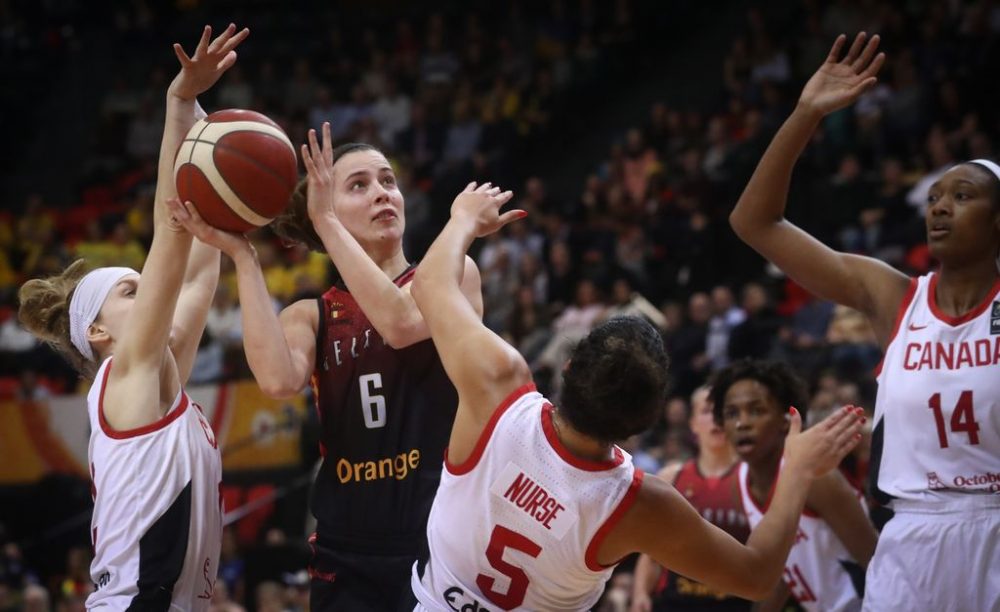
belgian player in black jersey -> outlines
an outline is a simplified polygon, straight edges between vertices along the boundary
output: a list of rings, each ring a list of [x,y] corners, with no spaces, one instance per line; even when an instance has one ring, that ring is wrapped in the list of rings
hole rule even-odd
[[[308,175],[295,192],[288,210],[275,222],[275,230],[284,237],[329,255],[343,280],[318,299],[298,300],[276,316],[252,245],[243,237],[214,230],[195,217],[188,228],[203,241],[216,246],[235,261],[248,363],[261,389],[271,397],[288,397],[312,383],[320,416],[322,465],[315,484],[312,508],[318,527],[311,539],[311,610],[322,612],[329,610],[412,610],[415,603],[409,585],[411,566],[426,556],[426,521],[439,482],[442,460],[457,405],[457,395],[444,371],[425,324],[410,295],[409,284],[415,268],[403,255],[404,200],[389,162],[381,152],[366,144],[331,145],[329,124],[322,125],[322,145],[313,129],[301,151]],[[466,258],[461,290],[478,313],[482,313],[479,269]]]

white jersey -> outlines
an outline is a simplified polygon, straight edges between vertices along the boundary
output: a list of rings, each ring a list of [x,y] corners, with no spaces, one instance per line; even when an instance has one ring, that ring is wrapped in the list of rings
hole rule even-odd
[[[853,558],[828,524],[817,515],[806,508],[800,518],[796,538],[785,564],[783,578],[792,595],[805,611],[839,612],[860,610],[862,605],[861,584],[863,584],[864,570]],[[745,512],[752,531],[761,522],[767,507],[760,506],[750,493],[748,482],[749,465],[744,462],[739,465],[739,486]],[[859,504],[864,504],[859,494]]]
[[[128,608],[167,610],[205,610],[209,607],[217,575],[222,527],[220,491],[222,468],[216,440],[208,422],[182,389],[168,413],[155,423],[133,430],[113,431],[103,417],[103,395],[112,361],[109,357],[100,368],[87,398],[90,424],[89,460],[95,500],[91,532],[95,553],[90,572],[96,589],[86,601],[87,609],[124,610]]]
[[[935,301],[936,273],[913,279],[910,290],[900,306],[896,324],[879,371],[872,449],[872,478],[884,503],[888,497],[919,501],[945,501],[959,495],[1000,494],[1000,316],[1000,278],[980,306],[960,317],[951,317],[941,312]]]
[[[603,539],[635,499],[643,478],[627,453],[614,446],[614,460],[595,462],[575,458],[560,442],[552,422],[553,407],[529,384],[518,389],[496,410],[469,458],[458,466],[446,460],[427,526],[430,559],[424,568],[415,567],[411,584],[422,609],[487,611],[519,609],[555,611],[588,609],[598,601],[615,565],[601,565],[595,557]]]

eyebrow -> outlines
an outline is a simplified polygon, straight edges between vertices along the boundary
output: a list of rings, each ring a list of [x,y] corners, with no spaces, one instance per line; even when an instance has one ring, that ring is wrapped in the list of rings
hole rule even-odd
[[[348,175],[345,179],[346,182],[357,176],[363,175],[367,176],[371,171],[364,169],[362,170],[358,170]],[[384,166],[377,169],[376,173],[387,172],[393,173],[391,166]]]

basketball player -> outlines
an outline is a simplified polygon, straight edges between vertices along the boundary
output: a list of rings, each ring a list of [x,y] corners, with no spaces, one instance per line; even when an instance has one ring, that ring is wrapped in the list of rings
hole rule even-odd
[[[629,456],[613,443],[644,430],[661,411],[667,378],[667,358],[659,332],[642,318],[614,318],[594,328],[575,349],[564,371],[563,404],[555,409],[535,390],[524,358],[483,324],[461,291],[466,251],[477,236],[485,236],[526,213],[498,210],[513,194],[472,184],[452,204],[451,218],[418,269],[412,290],[449,376],[458,390],[459,405],[428,527],[430,559],[424,568],[414,563],[412,585],[422,610],[484,609],[583,610],[595,604],[614,565],[629,552],[645,552],[664,566],[723,591],[750,598],[764,597],[778,582],[810,481],[834,467],[858,439],[861,419],[856,412],[841,410],[817,427],[800,434],[801,418],[794,412],[786,449],[786,468],[781,475],[771,510],[745,546],[701,517],[670,484],[635,469]]]
[[[871,479],[876,497],[896,512],[884,529],[868,571],[865,610],[997,610],[1000,603],[1000,453],[1000,275],[996,266],[1000,242],[1000,167],[986,159],[957,164],[931,186],[926,212],[927,242],[939,270],[912,280],[879,260],[833,251],[782,218],[793,166],[823,117],[854,102],[875,80],[885,54],[876,54],[878,38],[860,33],[843,59],[839,59],[846,37],[839,36],[825,62],[805,86],[797,106],[769,146],[731,216],[731,224],[742,239],[812,293],[863,312],[870,321],[885,352],[879,371],[872,446]]]
[[[127,268],[99,268],[84,275],[82,259],[54,278],[28,281],[20,290],[20,317],[26,328],[56,347],[82,374],[94,380],[88,396],[91,433],[88,453],[95,501],[91,530],[95,555],[90,568],[95,590],[86,600],[88,610],[204,610],[209,607],[216,579],[221,538],[221,459],[212,429],[182,387],[188,379],[218,279],[219,251],[203,244],[192,244],[192,236],[166,212],[166,199],[176,197],[173,176],[174,155],[188,130],[204,113],[195,101],[236,61],[235,49],[249,33],[231,25],[213,41],[208,26],[190,59],[179,45],[173,46],[182,68],[168,89],[154,208],[154,237],[141,274]]]
[[[833,470],[810,483],[796,539],[785,565],[783,580],[773,595],[760,606],[760,610],[781,610],[790,593],[804,610],[832,611],[859,610],[864,590],[864,569],[874,552],[877,535],[868,517],[862,496],[848,482],[839,470]],[[768,506],[782,463],[784,439],[788,428],[787,405],[805,405],[808,400],[804,384],[785,363],[773,361],[740,360],[717,372],[711,392],[715,421],[725,428],[726,437],[735,448],[741,461],[738,467],[738,482],[743,507],[752,529],[757,528]]]
[[[415,601],[408,585],[410,565],[426,557],[426,521],[440,477],[440,464],[457,404],[457,394],[444,371],[427,328],[409,293],[415,267],[403,254],[404,201],[390,164],[382,153],[365,143],[332,147],[329,124],[322,125],[322,144],[313,129],[301,151],[308,176],[294,193],[288,212],[275,221],[278,234],[329,254],[343,279],[319,298],[294,302],[276,317],[253,248],[245,238],[210,228],[195,212],[183,222],[197,237],[220,248],[236,265],[247,359],[259,386],[271,397],[288,397],[312,382],[320,417],[322,463],[315,485],[311,509],[317,520],[316,534],[311,538],[311,607],[315,610],[412,610]],[[461,293],[477,314],[482,312],[479,273],[471,258],[464,259]]]
[[[715,422],[707,385],[695,390],[691,397],[691,410],[689,425],[697,440],[698,454],[696,458],[666,466],[659,472],[658,477],[674,486],[702,516],[731,535],[741,543],[746,542],[750,532],[740,497],[736,456],[723,431]],[[634,573],[632,605],[632,612],[667,611],[724,611],[745,612],[750,610],[751,602],[720,592],[660,567],[647,555],[643,554],[638,559]]]

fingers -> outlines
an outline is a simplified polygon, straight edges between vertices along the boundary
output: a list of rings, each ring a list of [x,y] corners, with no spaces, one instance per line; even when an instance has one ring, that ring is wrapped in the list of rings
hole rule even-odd
[[[528,216],[527,211],[516,209],[500,215],[498,219],[500,227],[502,227],[510,223],[524,218]]]
[[[250,32],[249,28],[245,28],[234,35],[223,45],[219,51],[221,53],[227,53],[237,47],[242,41],[246,39]]]
[[[218,52],[232,36],[235,32],[235,24],[230,23],[224,31],[210,43],[206,49],[207,53],[212,54]]]
[[[203,55],[207,50],[211,36],[212,30],[210,25],[206,25],[203,30],[203,32],[195,51],[195,56],[197,57]]]
[[[801,433],[802,429],[802,420],[801,415],[797,409],[794,406],[789,408],[790,418],[788,435],[793,435]]]
[[[841,34],[836,39],[826,60],[827,63],[837,63],[841,51],[846,40],[846,35]]]
[[[310,153],[314,161],[322,158],[322,152],[317,137],[315,128],[308,131],[308,141]]]
[[[315,173],[315,164],[310,153],[309,146],[304,143],[301,147],[301,155],[303,162],[305,168],[308,175],[311,176]]]
[[[182,46],[178,43],[174,43],[173,47],[175,54],[182,66],[182,67],[186,68],[190,66],[192,62],[191,58],[187,55]]]
[[[885,53],[879,53],[875,58],[861,74],[862,77],[874,77],[877,75],[884,63],[886,58]]]
[[[330,122],[324,122],[322,126],[322,135],[323,139],[322,148],[322,158],[327,167],[332,167],[333,161],[333,152],[331,130]]]
[[[220,72],[223,72],[229,69],[231,66],[235,64],[237,57],[236,51],[230,51],[217,65],[216,69]]]
[[[859,57],[854,62],[851,67],[855,72],[859,72],[867,66],[875,55],[880,41],[880,35],[874,35],[868,41]]]
[[[851,66],[857,59],[863,48],[867,35],[865,32],[859,32],[855,38],[846,56],[842,62]]]
[[[500,204],[501,207],[508,202],[513,196],[513,192],[509,190],[502,193],[498,193],[495,198]],[[499,187],[495,189],[499,191]],[[525,217],[527,214],[525,212]]]
[[[462,193],[469,193],[474,192],[477,186],[477,184],[475,181],[471,182],[463,189]]]

